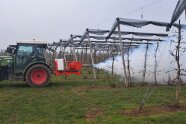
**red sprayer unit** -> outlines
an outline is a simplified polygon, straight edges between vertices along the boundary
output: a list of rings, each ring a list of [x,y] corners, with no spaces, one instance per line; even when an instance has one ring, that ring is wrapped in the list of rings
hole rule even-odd
[[[64,75],[68,76],[73,74],[80,75],[81,75],[81,71],[82,65],[80,62],[74,61],[64,61],[64,59],[55,59],[54,64],[54,68],[53,73],[57,76]]]

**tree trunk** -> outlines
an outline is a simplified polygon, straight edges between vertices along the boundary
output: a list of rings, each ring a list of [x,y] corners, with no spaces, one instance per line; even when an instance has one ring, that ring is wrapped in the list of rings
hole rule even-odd
[[[180,48],[181,42],[181,32],[180,19],[179,22],[179,30],[178,34],[179,32],[178,37],[178,42],[176,48],[176,57],[175,55],[177,66],[177,71],[176,80],[175,80],[177,85],[176,88],[176,103],[179,107],[180,104],[179,103],[179,98],[181,89],[181,85],[182,81],[180,75],[181,77],[181,73],[180,58],[180,50],[181,46]]]

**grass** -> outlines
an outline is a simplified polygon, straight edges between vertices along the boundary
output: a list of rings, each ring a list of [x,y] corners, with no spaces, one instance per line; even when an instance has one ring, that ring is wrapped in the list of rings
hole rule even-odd
[[[111,87],[112,83],[110,80],[106,82],[106,79],[100,79],[96,81],[77,78],[77,80],[74,80],[74,76],[66,78],[69,80],[65,80],[64,77],[54,77],[48,87],[42,88],[34,88],[28,87],[24,82],[5,81],[0,84],[0,124],[22,124],[26,123],[31,124],[54,124],[58,123],[71,124],[101,123],[106,124],[124,124],[122,123],[131,124],[150,124],[157,124],[161,123],[170,124],[186,124],[186,112],[181,111],[175,112],[153,114],[144,116],[133,116],[123,115],[122,112],[123,110],[128,109],[137,108],[141,99],[142,99],[147,88],[146,86],[141,87],[123,88],[120,82],[114,82],[118,85],[114,88]],[[174,103],[175,97],[175,86],[158,86],[156,87],[149,87],[151,92],[153,89],[153,94],[149,98],[147,102],[146,101],[146,106],[165,106]],[[186,103],[186,87],[184,86],[181,92],[181,96],[180,100],[182,104]]]

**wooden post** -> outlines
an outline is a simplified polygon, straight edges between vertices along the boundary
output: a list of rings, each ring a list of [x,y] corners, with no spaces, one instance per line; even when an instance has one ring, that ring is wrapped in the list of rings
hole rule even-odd
[[[115,54],[115,50],[113,50],[112,53],[112,77],[114,77],[114,66],[115,56],[114,52]]]
[[[115,56],[116,48],[115,39],[114,42],[114,49],[112,51],[112,79],[114,76],[114,66]]]
[[[128,77],[128,81],[130,88],[132,86],[131,77],[130,64],[130,50],[132,42],[133,41],[131,41],[128,47],[127,56],[127,63]]]
[[[94,59],[96,64],[97,62],[97,57],[96,53],[97,51],[94,45]]]
[[[86,60],[86,64],[88,64],[88,45],[86,43],[85,55]]]
[[[73,36],[71,34],[71,40],[73,47],[73,52],[75,61],[77,61],[76,49],[75,49],[73,40]]]
[[[145,54],[144,68],[143,73],[143,84],[145,81],[146,73],[147,61],[147,57],[149,44],[147,40],[147,42]]]
[[[108,57],[109,60],[110,56],[110,43],[108,47],[108,53],[107,51]]]
[[[90,53],[92,65],[94,77],[94,79],[97,79],[95,68],[93,67],[94,65],[93,53],[92,50],[91,43],[89,35],[89,34],[88,32],[87,34],[88,40],[90,49]],[[87,33],[88,31],[88,30],[87,28]]]
[[[154,82],[156,86],[157,84],[157,65],[158,67],[157,58],[157,54],[159,47],[159,42],[158,40],[157,45],[155,51],[154,57],[155,59],[154,72]]]
[[[57,59],[56,58],[56,55],[57,53],[55,49],[53,52],[53,60]]]
[[[60,51],[58,57],[60,60],[62,57],[62,45],[60,45],[59,49],[60,47]]]
[[[85,55],[85,64],[88,65],[88,47],[87,49],[88,45],[89,44],[86,44]],[[85,77],[87,80],[88,76],[88,67],[86,65],[86,70]]]
[[[99,62],[103,62],[102,61],[103,56],[102,58],[103,55],[101,49],[99,50],[100,54],[99,56],[100,56]]]
[[[104,56],[104,50],[103,52],[101,48],[100,51],[100,61],[103,62]]]
[[[83,58],[84,52],[83,53],[84,50],[82,48],[81,53],[81,63],[85,62],[83,60],[84,56]]]
[[[62,57],[62,46],[60,44],[60,48],[59,46],[60,50],[59,55],[59,59],[63,58]]]
[[[128,87],[128,82],[127,75],[125,62],[125,58],[124,53],[125,55],[124,51],[124,47],[122,41],[121,32],[120,25],[119,23],[118,25],[118,30],[120,45],[121,54],[122,58],[123,67],[125,82],[125,86]],[[119,20],[118,18],[118,24],[119,22]]]
[[[46,62],[49,66],[50,64],[50,52],[49,54],[50,51],[49,50],[45,50],[45,56]]]
[[[63,48],[63,55],[66,66],[67,66],[67,60],[65,50],[65,48]]]

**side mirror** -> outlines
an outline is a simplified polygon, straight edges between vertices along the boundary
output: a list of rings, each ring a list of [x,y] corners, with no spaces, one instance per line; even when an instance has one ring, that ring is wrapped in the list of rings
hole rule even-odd
[[[7,53],[12,54],[13,51],[10,45],[9,47],[8,45],[7,49]]]
[[[18,46],[14,45],[9,45],[7,48],[6,52],[10,54],[14,54],[16,50],[16,47]]]

